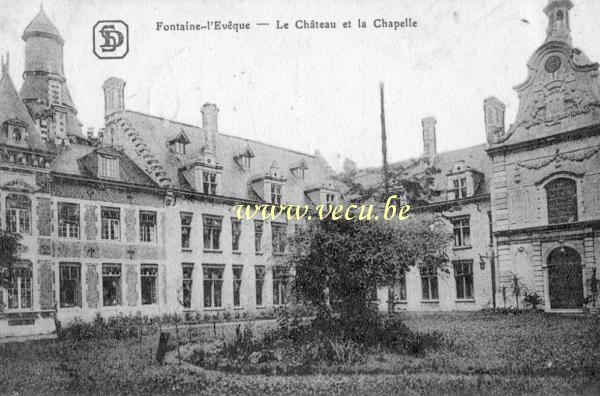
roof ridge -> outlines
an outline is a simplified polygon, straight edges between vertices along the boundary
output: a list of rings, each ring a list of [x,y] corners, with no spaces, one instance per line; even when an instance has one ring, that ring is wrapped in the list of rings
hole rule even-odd
[[[283,147],[263,142],[253,139],[237,136],[225,133],[219,132],[219,135],[227,137],[241,140],[262,145],[269,147],[278,149],[305,156],[312,158],[318,158],[317,156],[296,150]],[[127,109],[124,112],[128,112],[157,119],[184,126],[192,128],[196,128],[200,130],[204,130],[199,126],[190,124],[154,115],[133,110]]]

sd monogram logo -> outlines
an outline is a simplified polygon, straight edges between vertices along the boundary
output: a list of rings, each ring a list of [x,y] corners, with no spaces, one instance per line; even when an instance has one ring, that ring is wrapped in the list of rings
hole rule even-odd
[[[93,32],[93,51],[96,56],[101,59],[122,59],[127,55],[129,48],[128,25],[122,21],[118,20],[111,20],[109,21],[99,21],[94,25]]]

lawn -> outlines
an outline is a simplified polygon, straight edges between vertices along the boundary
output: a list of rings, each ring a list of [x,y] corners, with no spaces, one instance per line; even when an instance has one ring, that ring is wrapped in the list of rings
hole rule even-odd
[[[356,368],[349,368],[348,373],[289,377],[273,376],[245,376],[191,369],[188,365],[160,365],[150,358],[156,350],[158,336],[144,337],[141,349],[137,339],[70,342],[50,340],[0,345],[0,393],[5,394],[149,394],[310,394],[582,394],[600,394],[600,319],[593,317],[563,316],[540,314],[507,315],[476,313],[437,314],[407,315],[406,320],[411,327],[422,331],[440,330],[453,342],[448,346],[420,357],[393,356],[385,353],[379,359],[370,359],[358,373]]]

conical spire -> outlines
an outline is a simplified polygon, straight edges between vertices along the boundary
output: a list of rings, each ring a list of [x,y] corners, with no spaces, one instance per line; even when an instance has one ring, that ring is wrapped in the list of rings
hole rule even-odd
[[[25,29],[21,39],[26,40],[30,37],[38,36],[56,39],[59,43],[63,44],[64,42],[58,30],[55,26],[50,20],[46,14],[43,8],[43,4],[40,4],[40,9],[38,13]]]
[[[549,18],[546,42],[553,41],[558,41],[563,42],[569,45],[572,45],[571,36],[569,12],[573,8],[573,4],[571,0],[550,0],[544,11]]]

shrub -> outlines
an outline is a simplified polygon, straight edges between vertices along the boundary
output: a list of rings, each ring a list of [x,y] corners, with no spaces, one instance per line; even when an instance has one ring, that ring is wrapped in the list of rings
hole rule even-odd
[[[529,292],[531,293],[526,293],[524,297],[524,302],[532,307],[532,309],[536,310],[539,305],[543,304],[543,300],[541,296],[534,292]]]

